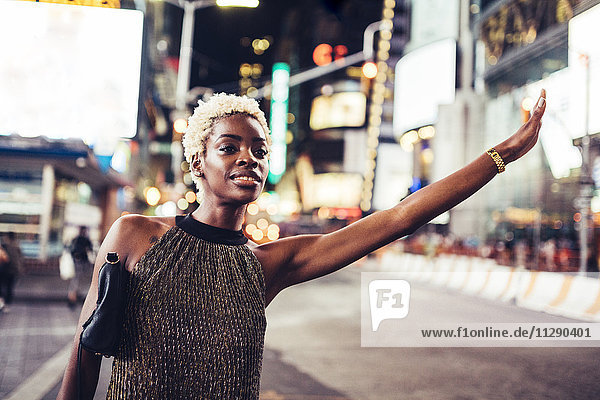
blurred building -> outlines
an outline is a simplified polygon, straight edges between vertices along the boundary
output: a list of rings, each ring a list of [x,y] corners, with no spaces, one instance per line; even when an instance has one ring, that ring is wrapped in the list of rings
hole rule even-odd
[[[467,0],[430,0],[426,1],[411,1],[408,12],[410,37],[401,58],[393,65],[395,78],[394,83],[393,134],[394,143],[380,145],[375,182],[374,205],[379,209],[392,207],[397,201],[458,169],[480,154],[482,146],[481,136],[484,104],[481,94],[475,92],[473,85],[474,57],[473,35],[471,28],[471,2]],[[450,231],[460,235],[484,235],[478,227],[483,207],[481,200],[475,197],[432,221],[443,231]]]
[[[479,156],[482,151],[507,138],[527,119],[542,87],[547,88],[549,104],[541,133],[541,143],[516,166],[509,166],[510,173],[498,176],[482,191],[433,222],[445,226],[444,230],[462,237],[491,238],[511,242],[516,239],[525,239],[532,247],[549,238],[561,238],[574,241],[581,217],[581,205],[572,200],[579,197],[587,176],[592,177],[598,153],[595,135],[600,129],[592,110],[600,90],[596,86],[594,57],[597,47],[592,43],[600,18],[596,1],[560,1],[512,0],[480,1],[466,0],[444,1],[427,0],[410,2],[410,40],[395,67],[394,102],[394,136],[400,146],[379,144],[375,177],[374,208],[390,208],[399,198],[449,174]],[[582,149],[586,133],[591,135],[590,155],[587,167],[582,168]],[[399,183],[390,189],[389,181]],[[597,201],[592,200],[592,212]]]
[[[92,240],[97,244],[103,238],[112,223],[126,207],[133,195],[131,186],[124,177],[111,168],[105,168],[89,148],[80,140],[50,140],[43,137],[26,138],[14,136],[0,136],[0,232],[14,232],[20,241],[25,257],[38,260],[38,267],[49,261],[51,266],[62,252],[64,244],[68,244],[78,233],[80,226],[87,226]]]
[[[581,217],[575,200],[580,194],[583,176],[587,174],[585,164],[582,170],[581,148],[575,147],[573,143],[581,144],[580,138],[600,132],[600,126],[592,116],[586,126],[587,115],[586,92],[597,98],[600,88],[591,81],[586,81],[587,69],[586,61],[598,53],[597,46],[590,38],[597,37],[600,20],[600,8],[597,1],[572,0],[568,1],[483,1],[472,4],[473,18],[472,26],[476,39],[475,89],[487,96],[483,143],[488,147],[506,138],[526,120],[542,87],[548,91],[548,106],[540,136],[541,144],[510,170],[510,174],[497,176],[485,192],[485,219],[480,222],[488,236],[503,240],[523,239],[536,246],[549,238],[561,238],[574,241]]]

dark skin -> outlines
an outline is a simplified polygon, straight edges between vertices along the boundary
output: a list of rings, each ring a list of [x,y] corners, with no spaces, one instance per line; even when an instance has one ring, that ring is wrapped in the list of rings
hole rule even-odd
[[[326,235],[303,235],[285,238],[260,245],[250,242],[247,245],[261,263],[265,278],[267,306],[283,288],[323,276],[346,266],[377,249],[415,231],[419,227],[468,198],[493,178],[497,173],[497,167],[489,155],[483,154],[470,164],[445,178],[416,192],[391,209],[377,212],[342,229]],[[204,201],[192,215],[195,219],[210,225],[231,230],[241,230],[247,204],[257,199],[263,189],[268,173],[268,163],[266,137],[261,125],[253,118],[243,113],[217,120],[207,140],[205,154],[196,154],[191,161],[191,172],[202,179]],[[73,345],[73,352],[66,370],[58,399],[76,399],[76,359],[81,325],[93,312],[97,297],[99,270],[108,251],[117,251],[128,270],[132,272],[144,253],[175,224],[175,217],[149,217],[138,215],[128,215],[118,219],[112,226],[99,251],[90,288],[82,310]],[[529,120],[513,135],[495,147],[507,165],[528,152],[537,141],[545,106],[545,91],[541,92],[540,99]],[[82,398],[93,398],[98,379],[101,358],[84,351],[82,357]]]

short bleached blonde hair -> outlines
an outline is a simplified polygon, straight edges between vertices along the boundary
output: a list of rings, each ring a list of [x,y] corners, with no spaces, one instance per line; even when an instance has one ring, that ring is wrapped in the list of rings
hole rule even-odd
[[[199,105],[195,109],[192,116],[189,117],[188,124],[183,137],[182,142],[184,149],[184,154],[187,161],[191,167],[192,161],[192,157],[197,154],[204,154],[206,147],[206,143],[214,125],[219,119],[238,114],[245,114],[254,118],[259,122],[263,129],[267,140],[267,147],[270,148],[271,144],[270,130],[263,112],[260,108],[257,101],[246,96],[238,96],[233,94],[219,93],[209,98],[208,102],[198,101]],[[198,188],[201,189],[200,179],[192,173],[192,178]]]

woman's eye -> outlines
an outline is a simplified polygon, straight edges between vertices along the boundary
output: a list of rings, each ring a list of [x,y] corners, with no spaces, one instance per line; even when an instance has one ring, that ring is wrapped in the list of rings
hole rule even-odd
[[[255,153],[257,156],[262,158],[267,156],[268,152],[266,149],[261,148],[257,150],[256,149]]]
[[[236,150],[234,146],[228,145],[223,145],[225,146],[221,146],[219,150],[225,152],[230,153],[235,151]]]

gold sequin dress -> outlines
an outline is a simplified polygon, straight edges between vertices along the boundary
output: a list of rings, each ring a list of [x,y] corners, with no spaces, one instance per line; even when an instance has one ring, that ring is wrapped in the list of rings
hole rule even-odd
[[[141,258],[131,276],[123,335],[113,366],[107,399],[258,399],[265,327],[264,277],[259,261],[245,244],[247,240],[241,231],[231,231],[206,225],[189,216],[177,218],[177,224],[164,234]]]

